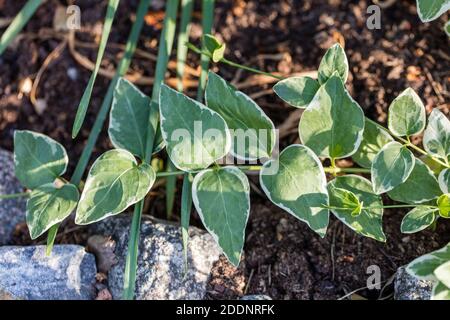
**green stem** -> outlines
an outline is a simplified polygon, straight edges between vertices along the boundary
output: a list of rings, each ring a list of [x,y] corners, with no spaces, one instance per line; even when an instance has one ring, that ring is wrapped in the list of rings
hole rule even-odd
[[[152,93],[152,99],[150,107],[149,123],[147,135],[145,162],[150,163],[155,138],[159,119],[158,100],[161,83],[163,82],[165,73],[167,69],[167,65],[172,48],[176,25],[176,19],[179,0],[169,0],[166,5],[166,9],[163,29],[161,34],[155,73],[155,78]],[[134,298],[138,253],[138,245],[140,233],[140,225],[144,201],[142,199],[135,207],[129,238],[124,280],[123,300],[130,300]]]
[[[119,64],[116,73],[110,83],[94,124],[88,138],[87,142],[79,159],[70,182],[78,187],[85,171],[93,150],[108,114],[111,104],[115,87],[119,78],[124,75],[130,66],[131,60],[136,48],[139,37],[144,22],[145,14],[146,16],[150,4],[150,0],[141,0],[138,7],[136,15],[136,19],[132,26],[127,42],[124,55]],[[60,224],[56,224],[50,228],[47,238],[47,248],[53,247],[53,245],[59,225]]]
[[[30,193],[28,192],[21,192],[23,193],[9,194],[0,195],[0,200],[4,200],[17,198],[24,197],[29,197],[30,195]]]
[[[215,0],[202,0],[202,33],[204,34],[211,33],[214,17],[214,10]],[[206,85],[207,75],[209,67],[209,63],[211,58],[209,54],[205,54],[201,53],[201,71],[198,89],[197,92],[197,101],[202,102],[203,93]],[[201,51],[206,51],[204,44]]]
[[[28,0],[19,13],[15,17],[11,23],[2,35],[0,39],[0,56],[3,53],[11,42],[23,28],[41,4],[42,4],[43,0]]]

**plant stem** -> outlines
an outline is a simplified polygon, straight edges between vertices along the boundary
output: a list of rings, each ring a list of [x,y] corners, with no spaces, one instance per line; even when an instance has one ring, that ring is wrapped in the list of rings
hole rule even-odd
[[[23,193],[9,194],[0,195],[0,201],[3,200],[18,198],[23,197],[29,197],[30,193],[28,192],[21,192]]]
[[[227,64],[233,67],[241,69],[252,72],[258,74],[265,75],[279,80],[283,80],[284,78],[285,77],[278,76],[268,72],[263,71],[250,67],[234,62],[225,58],[222,58],[219,62]],[[197,53],[208,57],[211,58],[211,56],[209,52],[203,49],[203,50],[198,48],[194,45],[190,43],[186,43],[186,46],[191,50]]]
[[[132,26],[127,42],[124,55],[119,64],[116,73],[110,83],[94,124],[88,138],[87,142],[79,159],[74,172],[71,178],[71,183],[79,187],[80,183],[99,135],[102,129],[110,108],[115,87],[119,78],[125,74],[129,67],[133,55],[136,48],[140,33],[144,22],[144,18],[150,4],[150,0],[141,0],[136,13],[136,19]],[[52,248],[55,239],[59,224],[56,224],[50,228],[47,237],[47,247]]]
[[[399,140],[405,144],[406,146],[411,148],[421,154],[426,156],[435,162],[446,168],[450,168],[450,165],[431,155],[427,152],[419,147],[415,145],[410,141],[404,139],[400,137],[395,137]]]
[[[0,56],[3,53],[11,42],[23,28],[41,4],[42,4],[43,0],[28,0],[26,4],[22,8],[2,35],[0,39]]]
[[[159,113],[158,100],[160,88],[167,68],[167,65],[172,48],[176,25],[176,19],[179,0],[169,0],[166,4],[166,8],[163,28],[160,39],[154,84],[152,92],[152,99],[150,107],[149,123],[147,135],[145,162],[150,163],[155,138],[159,119]],[[144,201],[144,199],[135,205],[132,223],[130,231],[124,279],[124,284],[123,299],[130,300],[134,298],[136,276],[138,255],[138,245],[140,233],[140,225]]]

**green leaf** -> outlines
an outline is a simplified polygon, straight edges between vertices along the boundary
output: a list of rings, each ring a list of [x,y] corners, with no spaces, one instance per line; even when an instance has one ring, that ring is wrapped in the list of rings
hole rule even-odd
[[[36,188],[31,194],[31,196],[27,202],[26,215],[26,219],[31,238],[35,239],[41,235],[53,226],[67,218],[76,207],[79,199],[79,194],[76,186],[67,183],[59,188],[52,183],[47,183]]]
[[[332,188],[328,184],[328,189],[330,206],[337,208],[342,208],[342,211],[345,211],[350,214],[354,217],[358,216],[362,210],[362,204],[354,193],[345,189],[336,187]]]
[[[308,226],[322,237],[325,236],[329,220],[329,211],[324,207],[328,206],[328,194],[326,186],[326,177],[321,162],[313,152],[308,147],[301,145],[291,145],[282,151],[278,160],[272,160],[265,163],[260,173],[260,183],[266,195],[272,202],[298,219],[308,224]],[[278,168],[278,170],[274,175],[273,168]]]
[[[450,218],[450,195],[449,193],[441,195],[439,198],[438,197],[437,203],[439,210],[439,215],[444,218]]]
[[[318,81],[312,78],[308,77],[292,77],[279,81],[273,88],[274,92],[283,100],[290,105],[294,107],[301,108],[306,108],[313,99],[315,95],[320,87]]]
[[[439,109],[435,108],[431,113],[428,121],[428,125],[424,133],[423,140],[423,144],[426,151],[430,154],[438,157],[446,161],[450,154],[450,121]]]
[[[149,191],[157,176],[151,166],[145,163],[138,165],[133,155],[126,150],[114,149],[106,152],[95,161],[89,172],[85,186],[77,209],[75,222],[80,225],[84,225],[99,221],[107,217],[121,213],[129,207],[144,198]]]
[[[208,75],[208,79],[205,96],[206,103],[207,107],[216,112],[222,116],[231,132],[232,144],[231,153],[239,159],[254,160],[264,157],[270,157],[275,144],[276,136],[274,124],[264,112],[253,100],[243,93],[235,89],[219,76],[210,71]]]
[[[319,156],[331,158],[342,158],[347,157],[355,153],[361,142],[364,129],[364,113],[358,104],[353,100],[344,87],[342,80],[336,76],[332,76],[318,91],[316,95],[302,115],[299,125],[299,131],[300,137],[303,143],[314,151]]]
[[[383,204],[380,196],[373,194],[371,182],[367,179],[363,177],[355,175],[345,175],[336,178],[328,183],[328,190],[330,197],[330,203],[332,213],[340,220],[350,228],[359,234],[382,242],[386,241],[382,226],[382,221],[383,209],[381,208]],[[361,211],[359,215],[352,215],[349,210],[344,210],[334,209],[337,207],[343,207],[342,202],[336,195],[336,190],[340,189],[343,189],[354,194],[362,206]]]
[[[214,63],[218,62],[224,57],[224,53],[226,48],[226,44],[220,42],[217,38],[210,34],[207,34],[203,35],[203,42],[205,49],[209,52]]]
[[[444,30],[448,37],[450,37],[450,20],[448,21],[447,21],[444,27]]]
[[[373,121],[365,117],[365,125],[364,129],[363,138],[359,147],[355,154],[352,155],[353,160],[359,165],[364,168],[371,168],[373,160],[379,152],[385,145],[394,140],[384,128]]]
[[[440,190],[439,185],[432,171],[420,160],[416,158],[414,168],[406,181],[388,192],[388,196],[393,200],[406,203],[417,204],[435,199],[443,193]]]
[[[142,159],[145,158],[146,136],[148,125],[148,120],[150,109],[150,98],[146,96],[136,87],[131,82],[121,77],[118,81],[114,91],[114,95],[110,115],[110,121],[108,131],[111,141],[115,148],[125,149]]]
[[[18,179],[26,188],[33,189],[47,183],[52,183],[60,176],[65,173],[68,163],[68,157],[66,151],[62,145],[49,137],[42,134],[26,130],[22,131],[15,131],[14,136],[14,152],[15,172]]]
[[[115,14],[120,0],[109,0],[103,29],[99,47],[95,66],[83,95],[79,104],[76,115],[72,130],[72,138],[75,138],[78,134],[83,124],[85,118],[95,82],[101,63],[105,50],[108,39],[111,29]]]
[[[435,220],[435,214],[437,211],[436,207],[424,206],[418,206],[412,210],[407,213],[404,217],[401,224],[401,232],[407,234],[415,233],[423,230],[430,226]]]
[[[450,288],[449,288],[441,282],[436,282],[438,283],[434,284],[431,297],[431,300],[450,300]]]
[[[450,0],[417,0],[417,9],[419,17],[423,22],[428,22],[436,19],[448,10],[450,9]]]
[[[240,261],[242,251],[245,239],[245,230],[249,215],[250,209],[250,189],[248,180],[245,174],[235,167],[226,167],[219,170],[212,169],[204,170],[195,176],[192,187],[192,196],[195,207],[205,227],[212,235],[227,257],[233,265],[238,266]]]
[[[441,171],[438,177],[438,181],[440,188],[443,193],[450,193],[450,169],[445,169]]]
[[[409,274],[423,280],[427,280],[436,281],[437,279],[434,274],[434,271],[441,265],[449,261],[450,259],[450,243],[444,247],[440,249],[415,259],[408,265],[406,269]]]
[[[160,98],[161,132],[167,147],[167,151],[172,161],[176,167],[184,171],[191,171],[205,168],[213,163],[227,154],[230,149],[231,144],[231,140],[229,131],[225,121],[219,114],[196,101],[162,84]]]
[[[437,279],[448,288],[450,288],[450,261],[446,261],[448,262],[444,263],[434,270],[434,274]]]
[[[426,119],[425,108],[421,100],[412,88],[408,88],[401,93],[397,98],[395,98],[389,107],[388,118],[388,128],[393,134],[400,137],[403,136],[410,136],[422,132],[425,127]]]
[[[412,152],[405,146],[396,141],[392,141],[385,145],[375,157],[372,164],[371,173],[372,182],[375,194],[381,194],[391,190],[398,186],[407,180],[413,170],[415,162],[415,158]]]
[[[318,73],[318,80],[321,85],[327,82],[334,74],[336,72],[344,84],[347,81],[349,68],[347,58],[344,49],[340,46],[341,45],[337,43],[328,49],[321,61],[319,66]]]

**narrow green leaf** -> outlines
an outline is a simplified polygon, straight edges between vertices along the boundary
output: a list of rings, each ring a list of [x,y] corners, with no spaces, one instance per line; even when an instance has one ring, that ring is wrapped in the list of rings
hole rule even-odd
[[[435,214],[437,211],[436,207],[423,206],[419,206],[408,212],[404,217],[401,224],[401,232],[407,234],[415,233],[423,230],[432,225],[435,220]]]
[[[161,130],[170,158],[176,167],[184,171],[188,171],[202,169],[207,167],[227,154],[230,149],[231,143],[230,134],[224,120],[219,114],[196,101],[172,89],[164,84],[161,88],[160,102]]]
[[[301,145],[291,145],[282,151],[278,160],[272,160],[265,163],[260,173],[260,183],[266,195],[272,202],[298,219],[308,224],[308,226],[322,237],[325,236],[329,220],[329,212],[325,208],[328,204],[328,194],[326,184],[326,177],[321,162],[313,152],[308,147]],[[274,175],[273,168],[279,168]]]
[[[274,92],[283,100],[290,105],[294,107],[301,108],[306,108],[313,99],[320,87],[318,81],[312,78],[308,77],[292,77],[279,81],[273,88]]]
[[[101,63],[109,36],[116,11],[120,0],[109,0],[106,15],[103,29],[94,70],[92,73],[77,110],[77,112],[72,131],[72,138],[75,138],[78,134],[81,128],[85,118],[90,100],[94,85]]]
[[[423,22],[428,22],[436,19],[448,10],[450,9],[450,0],[417,0],[417,9],[419,17]]]
[[[75,222],[80,225],[90,224],[120,213],[145,197],[156,179],[156,175],[151,166],[145,163],[138,165],[133,155],[125,150],[114,149],[106,152],[97,159],[90,170],[77,210]]]
[[[438,282],[434,284],[431,297],[431,300],[450,300],[450,288],[445,285],[441,282]]]
[[[437,203],[439,210],[439,215],[444,218],[450,218],[450,194],[447,193],[442,195],[438,198]]]
[[[389,107],[388,118],[388,128],[393,134],[400,137],[405,136],[410,136],[416,134],[418,134],[424,130],[426,122],[425,108],[422,101],[412,88],[408,88],[401,93],[397,98],[395,98]]]
[[[77,205],[79,197],[78,189],[73,184],[66,184],[59,188],[55,187],[54,183],[49,183],[40,186],[33,191],[30,198],[27,202],[26,215],[26,219],[31,238],[35,239],[56,224],[62,221],[70,215]]]
[[[47,183],[51,183],[65,172],[68,164],[68,157],[66,151],[62,145],[49,137],[42,134],[24,130],[23,131],[17,130],[14,134],[14,152],[15,172],[18,179],[23,185],[30,189],[33,189]]]
[[[181,5],[182,9],[180,25],[180,29],[178,34],[177,47],[177,80],[178,78],[177,87],[178,91],[183,92],[183,78],[185,67],[188,48],[186,44],[189,40],[189,35],[191,28],[191,23],[193,8],[193,0],[182,0]]]
[[[438,157],[446,161],[447,161],[450,155],[450,121],[439,109],[435,108],[431,113],[428,121],[428,125],[424,133],[423,140],[423,144],[426,151],[430,154]]]
[[[434,274],[434,271],[441,265],[449,261],[450,261],[450,242],[445,247],[427,254],[415,259],[408,265],[406,269],[409,274],[423,280],[427,280],[436,281],[437,279]]]
[[[276,136],[274,124],[259,106],[249,97],[243,93],[237,90],[216,74],[210,71],[208,74],[208,79],[205,96],[206,103],[207,107],[216,112],[224,119],[227,124],[228,128],[232,130],[231,134],[232,142],[231,153],[239,159],[252,160],[270,156],[275,145]]]
[[[450,169],[445,169],[441,171],[438,177],[438,181],[440,188],[443,193],[450,193]]]
[[[413,170],[415,162],[415,158],[411,151],[405,146],[395,141],[392,141],[385,145],[375,157],[372,164],[371,171],[371,175],[373,187],[376,194],[381,194],[391,190],[398,186],[407,180]]]
[[[350,228],[359,234],[383,242],[387,241],[383,230],[382,225],[383,205],[381,197],[373,194],[371,182],[363,177],[355,175],[345,175],[336,178],[328,183],[328,190],[330,197],[330,203],[332,213],[340,220]],[[350,192],[358,199],[358,203],[363,205],[359,215],[353,215],[351,211],[335,209],[337,207],[345,207],[343,202],[339,195],[340,188]]]
[[[246,175],[235,167],[226,167],[220,170],[208,169],[203,171],[196,175],[193,182],[192,191],[193,202],[198,213],[205,227],[212,235],[227,257],[230,262],[235,266],[239,265],[245,239],[245,230],[250,211],[250,187]]]
[[[318,73],[318,80],[321,85],[327,82],[333,75],[336,72],[344,84],[347,81],[349,68],[347,58],[344,49],[340,46],[341,45],[337,43],[328,49],[321,61],[319,66]]]
[[[364,129],[363,138],[359,147],[355,154],[352,155],[353,160],[359,165],[364,168],[371,168],[373,160],[379,152],[385,145],[394,140],[385,129],[376,123],[369,119],[365,117],[365,125]]]
[[[447,21],[444,27],[444,30],[448,37],[450,37],[450,20],[448,21]]]
[[[406,181],[388,192],[388,196],[393,200],[406,203],[417,204],[435,199],[442,194],[438,182],[433,173],[422,161],[416,158],[414,168]]]
[[[146,96],[136,87],[126,79],[120,77],[115,89],[110,115],[110,121],[108,131],[111,141],[115,148],[121,148],[129,151],[143,160],[145,156],[145,143],[148,124],[148,120],[150,109],[150,98]]]
[[[60,224],[58,223],[50,227],[47,234],[46,251],[46,256],[50,256],[55,242],[58,230]]]
[[[346,90],[342,81],[338,76],[334,75],[320,88],[314,98],[304,112],[299,124],[299,132],[301,140],[304,144],[313,150],[318,156],[332,158],[342,158],[350,156],[358,149],[362,139],[364,128],[364,114],[361,108],[351,97]]]
[[[450,260],[444,263],[434,270],[434,274],[438,280],[448,288],[450,288]],[[450,295],[449,298],[450,300]]]
[[[183,182],[181,202],[181,223],[182,233],[183,253],[185,265],[185,274],[188,270],[188,250],[189,232],[189,228],[190,218],[192,207],[192,186],[193,178],[192,174],[186,173],[184,176]]]
[[[43,0],[28,0],[19,13],[15,17],[11,23],[8,27],[3,33],[0,39],[0,54],[1,56],[11,42],[23,28],[27,23],[41,4],[42,4]]]

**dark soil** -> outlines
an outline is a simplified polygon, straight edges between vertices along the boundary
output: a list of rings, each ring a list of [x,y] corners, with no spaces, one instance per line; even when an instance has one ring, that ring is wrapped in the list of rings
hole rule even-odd
[[[263,1],[224,0],[217,3],[215,32],[227,42],[227,58],[265,70],[287,74],[315,70],[326,48],[338,40],[345,46],[351,70],[348,87],[353,97],[371,118],[382,123],[386,122],[386,110],[393,98],[409,86],[415,89],[426,104],[427,110],[437,107],[449,114],[448,87],[450,59],[449,41],[442,29],[447,17],[428,24],[419,23],[414,1],[398,0],[392,6],[381,11],[381,30],[369,30],[366,26],[366,8],[372,1],[318,0],[297,1],[293,0]],[[210,298],[235,298],[245,293],[263,293],[279,299],[334,299],[366,286],[368,265],[379,265],[383,285],[388,284],[397,267],[450,241],[449,222],[440,220],[436,232],[426,231],[410,236],[402,235],[398,230],[404,211],[385,211],[384,228],[389,242],[384,244],[357,235],[335,219],[331,220],[327,237],[321,240],[307,226],[276,207],[258,193],[258,185],[255,179],[251,216],[248,226],[244,260],[237,271],[224,260],[215,266],[209,289]],[[51,32],[56,5],[66,5],[65,1],[50,0],[39,9],[18,39],[0,58],[0,147],[11,150],[14,129],[28,129],[44,133],[65,144],[71,160],[70,174],[82,150],[108,85],[108,79],[98,76],[86,121],[78,138],[72,141],[70,134],[77,106],[91,73],[77,63],[67,49],[47,67],[41,79],[36,96],[45,101],[47,108],[40,115],[30,101],[28,94],[20,94],[21,83],[29,76],[33,81],[48,54],[61,42],[61,33]],[[88,43],[98,41],[98,31],[105,11],[106,1],[74,1],[81,7],[83,28],[76,36],[78,40]],[[269,90],[273,84],[257,84],[242,90],[257,96],[256,100],[277,125],[281,125],[295,109],[284,104]],[[156,55],[163,1],[152,1],[154,5],[139,41],[139,48]],[[129,30],[138,1],[121,1],[109,43],[124,44]],[[86,243],[84,230],[68,222],[59,238],[59,242]],[[147,214],[165,217],[164,191],[161,187],[154,190],[154,195],[147,207]],[[137,56],[131,66],[133,72],[149,78],[154,74],[154,61]],[[226,78],[239,84],[250,78],[250,74],[237,72],[228,66],[214,66],[215,70]],[[14,16],[25,1],[0,1],[0,18]],[[112,71],[120,57],[120,50],[109,46],[102,67]],[[104,130],[97,144],[92,160],[111,147]],[[294,125],[281,142],[282,147],[299,140]],[[30,243],[25,226],[17,226],[17,244]],[[361,290],[358,295],[372,299],[379,298],[380,290]],[[96,57],[96,48],[77,48],[79,52],[94,61]],[[192,40],[197,43],[201,30],[197,20],[192,29]],[[198,65],[198,57],[190,53],[188,64],[195,69]],[[380,296],[388,297],[391,290],[389,286]],[[152,87],[144,85],[143,91],[149,95]],[[196,8],[194,16],[198,20],[201,12]],[[193,223],[201,226],[194,212]],[[174,78],[172,69],[167,76]]]

